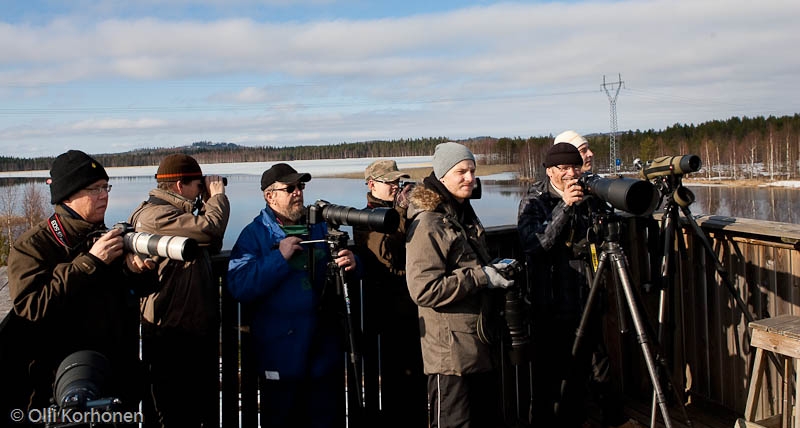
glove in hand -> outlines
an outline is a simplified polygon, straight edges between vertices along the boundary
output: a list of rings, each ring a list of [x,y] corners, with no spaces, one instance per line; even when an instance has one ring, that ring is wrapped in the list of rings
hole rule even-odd
[[[490,266],[484,266],[483,269],[487,276],[489,281],[488,288],[501,288],[505,289],[514,285],[514,280],[508,280],[497,270],[501,270],[509,266],[505,263],[497,263]]]

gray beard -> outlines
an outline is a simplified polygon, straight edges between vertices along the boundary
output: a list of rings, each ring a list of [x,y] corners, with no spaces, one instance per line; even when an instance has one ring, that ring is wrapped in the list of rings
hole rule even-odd
[[[272,207],[273,211],[279,216],[295,224],[301,219],[304,213],[305,208],[302,205],[298,207],[293,207],[286,211],[280,211]]]

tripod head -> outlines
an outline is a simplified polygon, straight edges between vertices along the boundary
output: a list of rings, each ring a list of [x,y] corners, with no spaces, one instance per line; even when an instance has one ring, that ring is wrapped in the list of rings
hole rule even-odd
[[[593,230],[600,242],[612,242],[616,243],[619,242],[621,230],[621,217],[613,211],[608,211],[594,215],[593,216]]]
[[[665,200],[667,205],[674,203],[681,207],[686,208],[694,202],[695,197],[692,191],[686,187],[682,185],[682,175],[664,175],[653,178],[653,183],[660,193],[659,207]]]

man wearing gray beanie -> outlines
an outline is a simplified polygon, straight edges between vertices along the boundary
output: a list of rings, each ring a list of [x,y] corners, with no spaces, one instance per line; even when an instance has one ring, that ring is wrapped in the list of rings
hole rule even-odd
[[[469,160],[475,163],[475,158],[472,152],[464,145],[453,142],[446,142],[436,146],[433,158],[433,169],[436,177],[440,179],[455,165],[464,160]]]
[[[502,418],[498,412],[498,397],[495,392],[496,374],[490,356],[490,347],[478,336],[476,329],[484,302],[491,297],[490,289],[508,287],[514,284],[499,273],[505,266],[491,263],[484,239],[484,230],[470,203],[470,197],[476,185],[475,157],[466,146],[452,142],[437,145],[433,158],[433,173],[416,186],[409,196],[407,240],[406,245],[406,278],[410,296],[418,307],[421,329],[420,334],[424,371],[428,376],[429,418],[432,427],[468,426],[489,427],[501,425]],[[452,334],[457,334],[457,340],[450,339]]]

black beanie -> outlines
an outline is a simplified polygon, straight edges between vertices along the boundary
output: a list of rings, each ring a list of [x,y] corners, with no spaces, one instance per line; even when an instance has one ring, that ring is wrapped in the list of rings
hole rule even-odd
[[[559,143],[552,146],[548,151],[545,157],[544,166],[547,168],[559,165],[576,165],[580,166],[583,165],[583,160],[579,151],[576,147],[569,143]]]
[[[192,157],[184,154],[173,154],[164,158],[161,162],[157,170],[155,177],[158,182],[175,182],[185,178],[192,179],[202,178],[202,172],[200,167],[196,160]]]
[[[71,150],[58,156],[54,161],[51,167],[50,173],[50,177],[47,181],[50,187],[51,197],[51,204],[58,204],[87,186],[99,180],[103,179],[108,180],[109,178],[103,166],[93,158],[81,151],[75,150]]]

